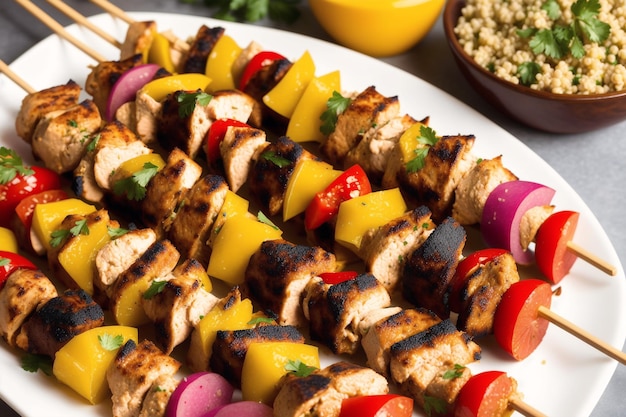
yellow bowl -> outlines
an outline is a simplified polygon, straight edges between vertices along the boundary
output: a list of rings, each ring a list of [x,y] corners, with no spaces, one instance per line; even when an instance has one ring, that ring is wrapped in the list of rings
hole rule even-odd
[[[309,0],[309,4],[315,17],[325,31],[338,42],[347,47],[372,56],[379,57],[395,55],[406,51],[419,42],[432,28],[442,10],[445,0]]]

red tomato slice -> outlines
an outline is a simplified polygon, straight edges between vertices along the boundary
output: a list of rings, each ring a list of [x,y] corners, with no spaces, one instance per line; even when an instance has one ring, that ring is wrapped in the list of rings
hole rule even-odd
[[[239,89],[243,91],[246,86],[255,73],[263,67],[269,65],[274,61],[287,58],[280,54],[275,52],[269,51],[263,51],[258,53],[249,61],[244,70],[240,79],[239,84]]]
[[[513,392],[514,386],[513,382],[504,372],[496,371],[487,371],[475,375],[470,378],[461,389],[457,397],[455,406],[454,417],[493,417],[502,416],[508,407],[509,398]]]
[[[35,270],[38,268],[31,261],[24,257],[18,254],[12,252],[4,251],[0,251],[0,289],[3,287],[6,280],[13,272],[20,268],[27,269]]]
[[[382,394],[380,395],[360,396],[347,398],[342,401],[341,409],[339,417],[411,417],[413,410],[413,399],[408,397],[395,394]]]
[[[36,194],[31,195],[21,200],[17,205],[15,209],[16,213],[27,230],[30,230],[34,209],[37,204],[47,203],[67,199],[68,195],[65,191],[58,189],[52,189],[50,190],[46,190]]]
[[[33,174],[29,175],[18,175],[6,184],[0,184],[0,226],[6,227],[10,227],[10,222],[14,211],[18,203],[27,196],[51,189],[57,189],[61,187],[61,183],[60,176],[53,171],[44,167],[36,166],[32,166]]]
[[[218,119],[212,123],[206,136],[206,150],[207,158],[210,163],[213,163],[219,159],[220,155],[219,144],[224,138],[227,128],[231,126],[240,127],[249,127],[249,124],[233,119]]]
[[[462,290],[469,276],[480,267],[487,264],[496,258],[508,252],[508,250],[496,248],[486,248],[472,253],[463,259],[458,265],[454,275],[450,283],[450,293],[449,302],[451,310],[458,313],[462,308],[463,300]]]
[[[577,256],[567,248],[568,242],[572,241],[576,230],[579,218],[579,213],[572,211],[562,211],[554,213],[545,220],[543,224],[539,227],[535,240],[535,257],[538,267],[552,283],[558,283],[568,274],[576,260]]]
[[[357,163],[349,168],[336,178],[324,191],[317,193],[305,211],[305,228],[308,230],[316,229],[336,215],[342,202],[360,196],[365,195],[371,192],[371,185],[365,172]]]
[[[329,272],[320,274],[320,276],[325,283],[332,285],[340,283],[354,278],[358,276],[358,273],[355,271],[340,271],[338,272]]]
[[[549,308],[551,304],[552,292],[550,285],[545,281],[537,279],[527,279],[512,284],[504,294],[494,314],[494,335],[499,345],[515,359],[522,360],[531,354],[541,342],[547,330],[549,324],[548,320],[538,315],[539,306]]]

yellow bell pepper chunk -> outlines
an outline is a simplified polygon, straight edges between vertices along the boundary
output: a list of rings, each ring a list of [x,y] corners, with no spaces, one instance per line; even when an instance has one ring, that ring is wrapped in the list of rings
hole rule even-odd
[[[249,201],[230,190],[227,191],[224,202],[214,221],[211,232],[207,244],[212,247],[216,238],[227,219],[240,215],[253,215],[249,213]]]
[[[53,373],[58,380],[71,388],[92,404],[100,403],[110,396],[109,387],[106,377],[106,372],[115,357],[120,347],[129,340],[138,341],[138,330],[132,327],[112,325],[90,329],[74,337],[60,349],[56,352],[53,367]]]
[[[158,65],[170,73],[174,74],[175,68],[172,59],[169,40],[164,35],[159,33],[155,33],[148,52],[148,62],[153,63]]]
[[[0,227],[0,250],[14,253],[18,253],[19,247],[16,236],[12,230],[4,227]]]
[[[187,73],[183,74],[178,74],[156,79],[148,83],[141,88],[140,93],[144,93],[159,102],[165,99],[167,95],[179,91],[195,91],[200,90],[205,91],[211,82],[210,78],[203,74],[195,73]]]
[[[128,178],[135,173],[140,171],[144,169],[144,165],[148,163],[155,165],[157,168],[157,170],[161,170],[166,164],[162,157],[157,153],[150,153],[146,154],[140,155],[123,162],[117,169],[115,172],[115,177],[119,179]]]
[[[333,169],[332,165],[325,162],[313,160],[304,160],[296,165],[288,182],[285,194],[283,206],[283,221],[286,221],[305,211],[315,194],[323,190],[342,173],[342,171]]]
[[[253,342],[249,346],[244,360],[242,372],[242,394],[243,400],[262,402],[266,404],[271,405],[277,393],[277,385],[281,378],[288,373],[287,364],[299,361],[305,365],[319,369],[320,365],[318,347],[311,345],[293,342]]]
[[[401,136],[398,143],[398,146],[401,152],[403,163],[406,164],[415,158],[416,156],[415,150],[425,146],[416,140],[422,136],[420,131],[424,124],[419,121],[408,128]]]
[[[305,51],[303,55],[297,60],[273,89],[263,96],[263,102],[270,108],[286,118],[290,118],[292,115],[296,106],[308,85],[315,75],[315,65],[309,52]]]
[[[282,236],[282,231],[275,227],[246,216],[239,215],[226,219],[215,239],[207,270],[209,276],[219,279],[231,285],[239,285],[243,283],[245,271],[250,257],[261,245],[263,241],[278,239]]]
[[[339,71],[334,71],[325,75],[315,78],[310,82],[296,106],[287,126],[286,135],[296,142],[307,142],[309,141],[321,143],[326,137],[320,130],[322,122],[320,117],[327,109],[327,100],[331,98],[334,91],[341,91]]]
[[[51,249],[50,241],[52,232],[58,228],[65,217],[71,214],[86,215],[96,211],[96,207],[86,203],[79,199],[73,198],[47,203],[37,204],[34,211],[32,225],[32,230],[47,252]]]
[[[398,188],[395,188],[387,190],[377,191],[345,201],[340,204],[337,216],[337,220],[335,232],[335,240],[341,244],[356,252],[360,248],[362,237],[369,229],[380,227],[391,220],[400,216],[406,212],[407,208],[406,204]]]
[[[235,89],[235,83],[232,72],[233,64],[242,51],[242,49],[233,38],[227,35],[222,35],[212,49],[207,60],[205,69],[205,73],[212,81],[210,87],[210,91],[217,91],[231,89]]]
[[[95,268],[95,258],[99,250],[107,243],[111,240],[108,230],[109,222],[109,217],[103,209],[88,216],[87,219],[89,234],[80,234],[70,237],[64,245],[58,256],[58,260],[65,271],[78,286],[92,296],[94,291],[93,281]]]

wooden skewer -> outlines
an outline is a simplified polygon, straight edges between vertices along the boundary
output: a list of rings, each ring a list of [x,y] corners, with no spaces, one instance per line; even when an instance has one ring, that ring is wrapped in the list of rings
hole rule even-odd
[[[23,89],[28,93],[31,94],[36,92],[36,90],[20,77],[13,71],[11,69],[4,61],[0,60],[0,72],[4,73],[5,75]]]
[[[28,0],[16,0],[16,2],[22,6],[34,16],[51,29],[59,36],[70,42],[98,62],[102,62],[106,60],[104,57],[84,43],[66,31],[64,27],[57,22],[41,9],[30,1]]]
[[[547,417],[545,414],[519,399],[520,398],[513,398],[509,400],[509,407],[523,415],[527,417]]]
[[[626,353],[611,346],[579,327],[557,314],[545,306],[540,306],[538,312],[539,316],[544,318],[554,324],[610,357],[622,364],[626,364]]]
[[[53,6],[77,23],[87,28],[117,48],[121,48],[122,44],[112,36],[94,24],[77,11],[66,4],[61,0],[46,0]]]
[[[585,261],[609,275],[613,276],[617,275],[617,268],[604,260],[591,253],[585,249],[570,240],[567,244],[567,248],[572,252],[579,258]]]

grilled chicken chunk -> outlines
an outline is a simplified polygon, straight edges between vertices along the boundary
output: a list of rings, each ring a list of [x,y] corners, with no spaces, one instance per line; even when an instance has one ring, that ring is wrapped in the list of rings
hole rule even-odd
[[[205,314],[218,302],[218,298],[202,287],[202,277],[207,275],[203,266],[197,261],[193,259],[187,259],[173,270],[171,276],[159,277],[158,280],[166,280],[162,289],[156,294],[149,298],[141,298],[142,306],[149,319],[155,324],[155,342],[166,354],[170,354],[174,348],[184,341],[191,333],[193,327],[199,320],[201,316]],[[197,308],[202,304],[202,312]],[[194,315],[189,315],[192,310]]]
[[[469,225],[478,223],[481,221],[483,209],[486,201],[490,193],[501,183],[517,180],[518,178],[502,164],[502,157],[500,156],[490,159],[482,160],[474,165],[470,171],[461,179],[455,191],[455,197],[451,215],[462,225]]]
[[[360,249],[360,257],[365,261],[366,269],[379,280],[391,294],[398,289],[405,262],[409,255],[426,240],[435,226],[430,217],[431,213],[425,206],[420,206],[404,215],[387,223],[383,226],[367,233],[363,238]]]
[[[428,310],[420,308],[414,309],[404,309],[377,322],[365,333],[361,341],[362,346],[366,354],[367,360],[367,365],[377,372],[388,377],[390,374],[389,363],[390,365],[390,349],[392,345],[429,328],[442,320],[432,312]]]
[[[381,283],[372,274],[361,274],[355,278],[332,285],[327,284],[319,277],[313,278],[307,286],[303,304],[304,313],[310,324],[310,335],[312,340],[320,341],[330,348],[335,354],[354,353],[358,350],[361,337],[359,326],[360,322],[369,312],[382,309],[390,306],[391,300],[389,294]]]
[[[73,177],[71,187],[72,190],[76,196],[90,202],[97,203],[101,203],[105,196],[104,192],[96,182],[95,175],[93,168],[95,163],[95,154],[88,144],[88,147],[73,172]],[[94,141],[98,139],[91,139]]]
[[[94,102],[102,115],[106,115],[106,108],[109,95],[112,87],[123,73],[132,68],[143,63],[143,58],[142,54],[137,54],[127,58],[117,61],[104,61],[93,67],[87,77],[85,87],[85,91],[92,96]]]
[[[209,238],[211,227],[223,204],[228,189],[228,185],[223,177],[209,174],[200,179],[191,189],[183,200],[169,231],[168,236],[179,250],[184,258],[192,258],[196,259],[206,266],[208,262],[211,249],[206,243]]]
[[[113,408],[112,406],[113,417],[136,417],[140,414],[144,398],[155,382],[168,375],[172,376],[179,370],[181,363],[160,351],[150,340],[144,340],[137,344],[131,339],[119,350],[113,362],[106,372],[107,381],[112,393]]]
[[[259,129],[247,127],[236,127],[232,126],[227,128],[224,138],[220,143],[220,152],[223,159],[225,175],[230,187],[233,192],[237,192],[244,184],[248,178],[250,170],[254,160],[258,157],[258,152],[263,149],[270,143],[266,141],[266,135],[264,131]]]
[[[205,73],[207,59],[210,53],[217,42],[225,32],[225,29],[221,27],[210,28],[203,24],[198,30],[187,55],[183,67],[183,73]]]
[[[368,368],[341,361],[320,370],[315,371],[306,377],[287,375],[281,380],[279,392],[273,404],[275,417],[299,417],[303,416],[320,417],[338,417],[341,409],[341,403],[344,399],[358,396],[387,394],[389,389],[387,381],[383,376]]]
[[[412,252],[404,266],[401,282],[402,286],[402,292],[406,300],[417,306],[427,308],[442,318],[448,318],[450,313],[449,305],[447,301],[449,284],[454,275],[461,256],[466,239],[466,233],[463,227],[453,219],[448,217],[434,229],[422,245]]]
[[[28,353],[45,355],[54,358],[55,353],[73,337],[90,329],[104,325],[104,313],[102,307],[94,301],[90,295],[80,288],[79,290],[67,290],[63,293],[46,301],[34,312],[22,326],[16,340],[16,345]]]
[[[417,122],[414,118],[408,115],[394,117],[381,126],[376,125],[371,127],[363,134],[361,139],[358,144],[349,150],[345,157],[343,164],[345,169],[355,164],[359,164],[366,172],[371,182],[380,184],[395,147],[405,130]]]
[[[244,48],[235,60],[232,65],[231,70],[233,77],[236,86],[238,86],[242,75],[245,68],[252,58],[264,49],[261,44],[253,40]]]
[[[526,211],[522,217],[520,223],[520,245],[524,250],[528,250],[531,244],[535,239],[537,232],[539,228],[549,216],[553,213],[555,206],[551,205],[545,205],[533,207]]]
[[[125,39],[120,49],[120,60],[124,60],[132,57],[138,54],[144,54],[150,47],[157,29],[157,24],[153,21],[136,21],[130,23],[127,30]]]
[[[459,392],[472,375],[471,369],[463,365],[455,364],[454,366],[446,367],[440,370],[429,384],[424,392],[412,392],[408,393],[414,400],[416,406],[426,409],[429,398],[435,398],[440,400],[439,404],[444,406],[445,410],[437,415],[453,415],[447,413],[452,413],[454,409],[454,404]],[[452,373],[453,377],[449,377]]]
[[[112,287],[122,273],[126,271],[147,249],[155,243],[157,239],[154,231],[149,228],[131,230],[105,244],[97,253],[95,259],[95,266],[94,285],[109,297],[112,295]]]
[[[320,248],[295,244],[281,239],[262,242],[260,247],[250,258],[245,274],[245,291],[259,305],[262,310],[269,311],[276,315],[278,323],[282,325],[291,325],[301,328],[307,325],[301,306],[301,297],[306,286],[312,278],[324,272],[330,272],[336,270],[335,255]]]
[[[208,107],[208,112],[209,118],[213,121],[226,118],[232,119],[247,123],[254,127],[261,127],[260,103],[251,96],[239,90],[219,90],[211,93],[212,97]]]
[[[292,140],[287,137],[282,136],[264,148],[258,157],[252,164],[249,177],[249,187],[252,197],[260,204],[263,211],[271,217],[281,212],[288,181],[293,171],[299,162],[306,159],[317,159],[314,155]]]
[[[66,109],[49,112],[41,118],[32,136],[32,153],[43,162],[46,167],[58,173],[72,172],[79,164],[91,140],[91,136],[100,129],[102,122],[101,114],[92,100],[85,100]]]
[[[517,265],[511,253],[506,252],[497,256],[490,261],[480,266],[467,277],[461,292],[461,307],[457,321],[457,328],[474,337],[479,337],[492,333],[493,325],[493,318],[496,309],[504,293],[511,285],[520,279],[517,269]]]
[[[160,417],[164,416],[170,398],[180,381],[168,373],[165,375],[159,375],[147,392],[143,400],[143,403],[138,417]]]
[[[364,133],[376,126],[383,126],[399,114],[400,106],[398,96],[386,97],[378,92],[374,86],[370,86],[354,97],[348,107],[338,117],[335,129],[320,146],[322,154],[326,156],[330,162],[339,167],[345,166],[344,161],[349,151],[356,147],[362,139]]]
[[[158,120],[160,116],[163,107],[162,102],[157,101],[145,92],[140,90],[136,96],[133,108],[132,104],[129,109],[131,122],[134,121],[134,130],[142,142],[149,144],[157,141]],[[117,117],[121,120],[125,119],[121,117]],[[132,126],[132,124],[127,125]]]
[[[17,135],[23,139],[26,143],[31,143],[33,133],[40,120],[48,113],[60,110],[64,110],[78,104],[81,91],[81,87],[73,80],[69,80],[66,84],[56,86],[45,89],[26,95],[22,100],[21,106],[15,121],[15,127]]]
[[[393,188],[399,186],[407,202],[411,206],[425,205],[432,211],[434,221],[440,221],[450,214],[453,206],[455,190],[462,179],[475,163],[475,159],[470,152],[474,142],[474,136],[444,136],[438,139],[436,143],[429,148],[424,160],[424,165],[420,170],[408,172],[404,164],[388,164],[388,171],[383,175],[383,188]]]
[[[423,393],[438,374],[443,370],[453,369],[456,364],[465,365],[480,359],[481,351],[479,346],[466,334],[458,330],[450,320],[446,319],[421,332],[415,334],[392,345],[390,349],[390,373],[392,380],[398,384],[401,391],[406,393],[415,398]]]
[[[202,174],[202,167],[180,149],[176,148],[169,153],[165,166],[147,183],[145,196],[141,203],[141,215],[144,224],[155,230],[159,237],[165,237],[173,221],[178,206],[187,193],[199,179]]]
[[[280,342],[305,343],[305,338],[295,327],[289,326],[271,325],[261,325],[250,329],[232,330],[218,330],[216,339],[213,345],[213,352],[210,361],[210,366],[211,370],[218,373],[223,376],[236,388],[241,388],[241,378],[244,360],[251,343]]]
[[[22,269],[18,269],[8,276],[3,288],[0,292],[0,334],[9,346],[16,347],[16,339],[20,329],[23,324],[34,311],[48,300],[58,295],[57,291],[54,285],[47,276],[38,270]]]

